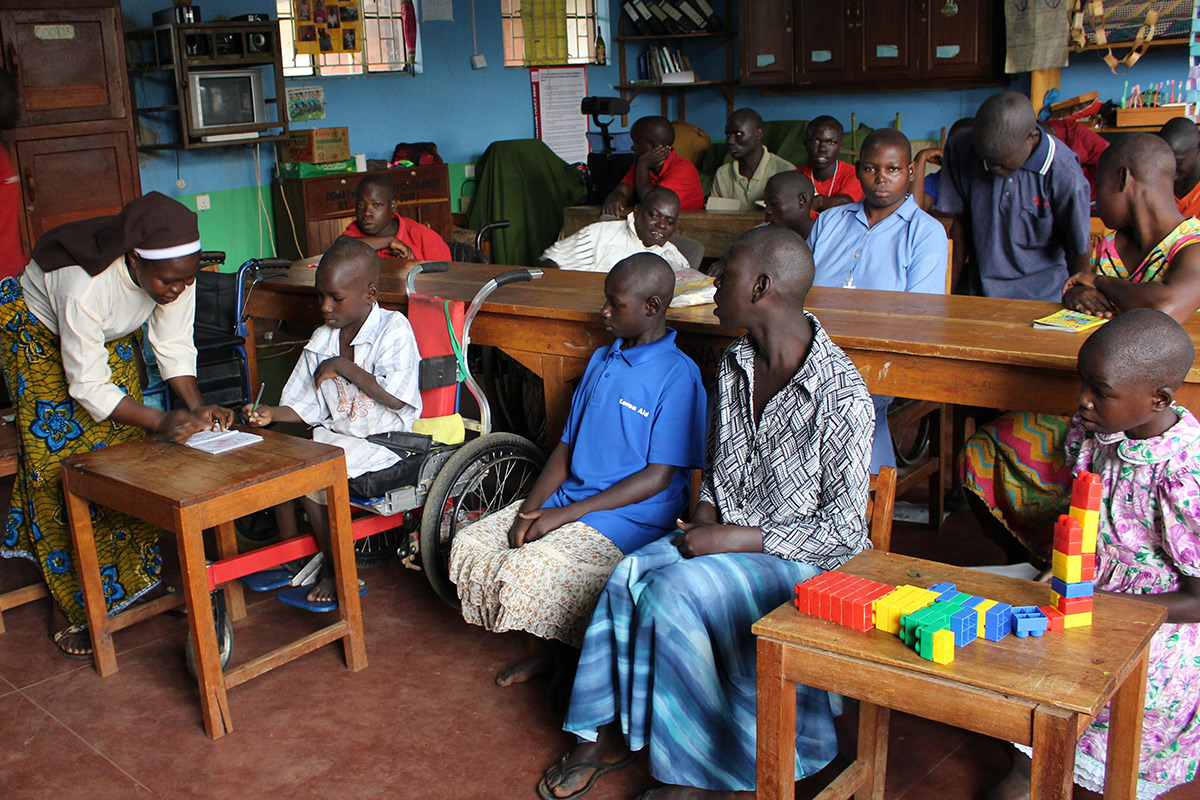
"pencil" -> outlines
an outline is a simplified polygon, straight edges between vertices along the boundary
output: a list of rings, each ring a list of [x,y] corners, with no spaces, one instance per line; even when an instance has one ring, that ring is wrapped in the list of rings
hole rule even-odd
[[[249,416],[252,417],[256,411],[259,406],[265,387],[265,382],[260,383],[260,388],[257,394],[256,398]]]

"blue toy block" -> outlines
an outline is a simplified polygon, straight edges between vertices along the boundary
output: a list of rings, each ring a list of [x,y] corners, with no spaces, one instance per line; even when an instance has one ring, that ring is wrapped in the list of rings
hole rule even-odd
[[[1013,619],[1011,605],[1003,603],[997,603],[987,609],[985,613],[984,638],[994,642],[1001,640],[1012,632]]]
[[[929,588],[929,591],[935,592],[939,594],[938,600],[942,600],[948,595],[956,594],[956,585],[948,582],[943,582],[935,584]]]
[[[978,632],[977,612],[973,608],[965,607],[957,611],[951,616],[950,627],[955,636],[955,647],[963,646],[977,638]]]
[[[1067,582],[1055,577],[1051,578],[1051,586],[1052,590],[1061,596],[1066,598],[1091,597],[1094,595],[1094,581]]]
[[[937,598],[936,602],[948,603],[954,605],[963,605],[967,599],[972,596],[965,593],[957,591],[947,591]]]
[[[1013,633],[1020,638],[1024,638],[1028,636],[1041,637],[1048,628],[1049,621],[1045,614],[1036,606],[1018,606],[1011,609],[1013,625]]]
[[[986,598],[975,596],[971,596],[962,604],[967,607],[976,608],[986,602]]]

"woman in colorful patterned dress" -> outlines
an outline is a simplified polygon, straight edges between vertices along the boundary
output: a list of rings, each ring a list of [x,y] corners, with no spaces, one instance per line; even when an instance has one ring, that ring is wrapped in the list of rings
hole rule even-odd
[[[0,363],[14,402],[18,440],[18,466],[7,523],[0,545],[0,556],[29,558],[39,565],[53,598],[51,628],[56,647],[68,657],[90,658],[85,614],[61,490],[61,458],[159,432],[180,443],[197,431],[234,421],[231,410],[204,405],[195,377],[196,351],[192,339],[200,245],[196,214],[163,194],[151,193],[131,202],[118,215],[70,223],[47,232],[33,248],[32,259],[18,277],[0,281]],[[113,614],[159,586],[161,569],[156,529],[149,524],[95,505],[92,518],[106,601]],[[165,380],[187,408],[166,412],[143,406],[135,352],[140,346],[142,325],[148,323],[148,338]]]
[[[1078,410],[1068,426],[1065,461],[1072,477],[1086,470],[1100,475],[1103,489],[1097,544],[1096,590],[1134,595],[1168,609],[1167,620],[1151,640],[1137,798],[1153,798],[1195,778],[1200,754],[1200,574],[1200,422],[1187,410],[1174,404],[1174,394],[1186,376],[1196,355],[1190,338],[1178,323],[1155,309],[1133,309],[1097,330],[1080,349],[1078,367],[1082,382]],[[1106,707],[1083,733],[1076,748],[1075,781],[1091,791],[1103,791],[1109,711]],[[1029,797],[1029,760],[1018,754],[1013,771],[989,797],[993,799]]]
[[[1109,318],[1129,308],[1148,307],[1159,309],[1183,323],[1200,307],[1200,248],[1191,247],[1200,241],[1200,221],[1181,217],[1173,196],[1174,158],[1164,140],[1150,134],[1129,134],[1110,146],[1100,160],[1096,187],[1097,205],[1103,221],[1116,232],[1097,247],[1093,260],[1093,272],[1073,275],[1064,286],[1063,303],[1068,308]],[[963,487],[978,512],[988,514],[1000,524],[992,526],[1012,554],[1023,550],[998,530],[1001,524],[1035,560],[1048,563],[1054,520],[1067,509],[1070,477],[1063,458],[1068,417],[1012,411],[981,427],[965,444]]]

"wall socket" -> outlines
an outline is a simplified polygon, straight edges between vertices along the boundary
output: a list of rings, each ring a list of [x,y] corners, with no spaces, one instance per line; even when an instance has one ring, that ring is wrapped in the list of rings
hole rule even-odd
[[[474,54],[471,58],[471,67],[476,70],[485,68],[487,64],[485,56],[481,54]]]
[[[475,164],[470,163],[464,165],[464,178],[469,179],[475,178]]]
[[[210,195],[206,194],[196,195],[196,204],[198,212],[199,211],[211,210],[211,204]]]

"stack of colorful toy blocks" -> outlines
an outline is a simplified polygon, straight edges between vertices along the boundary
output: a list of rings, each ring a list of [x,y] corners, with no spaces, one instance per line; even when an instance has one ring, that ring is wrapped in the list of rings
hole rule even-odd
[[[874,604],[877,599],[893,591],[891,586],[833,570],[817,575],[806,581],[797,584],[795,588],[797,609],[805,613],[862,631],[867,631],[874,627]]]
[[[1063,615],[1062,624],[1064,628],[1088,626],[1091,622],[1093,603],[1097,537],[1102,488],[1099,475],[1083,471],[1074,481],[1069,515],[1061,515],[1055,526],[1052,562],[1052,606]]]

